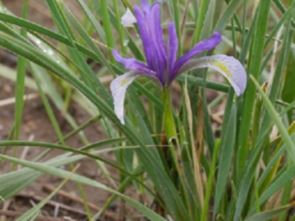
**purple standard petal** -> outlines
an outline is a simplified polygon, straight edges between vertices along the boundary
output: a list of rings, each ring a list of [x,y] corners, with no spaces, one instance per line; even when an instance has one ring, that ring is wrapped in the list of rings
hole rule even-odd
[[[238,97],[239,96],[244,93],[247,83],[247,75],[245,70],[241,63],[236,59],[234,57],[223,55],[212,55],[214,56],[209,56],[193,59],[188,62],[184,65],[182,67],[179,72],[183,72],[195,69],[204,68],[210,68],[216,71],[224,76],[229,82],[233,88]]]
[[[141,0],[141,5],[144,11],[144,12],[148,12],[150,9],[150,5],[148,0]]]
[[[147,11],[145,8],[141,9],[137,6],[135,6],[134,10],[137,20],[140,36],[142,40],[147,61],[148,67],[156,72],[158,77],[161,82],[163,82],[163,76],[167,66],[167,57],[164,42],[163,36],[163,32],[161,27],[160,8],[160,4],[156,1],[152,6],[151,5]]]
[[[167,58],[163,37],[163,32],[161,26],[160,6],[161,5],[157,2],[152,5],[150,13],[148,16],[147,24],[149,28],[149,32],[150,36],[152,39],[152,45],[148,46],[153,48],[154,55],[152,59],[152,64],[148,65],[152,67],[152,69],[156,71],[161,82],[165,81],[164,80],[164,72],[166,71],[167,63]]]
[[[173,69],[177,58],[178,48],[178,38],[175,25],[172,21],[168,26],[168,73],[171,73]],[[171,77],[169,76],[167,77],[169,77],[167,80]]]
[[[221,41],[222,39],[221,35],[219,32],[215,32],[212,36],[208,38],[203,40],[198,43],[187,53],[178,59],[176,63],[172,74],[172,78],[169,80],[171,81],[175,78],[178,73],[180,68],[193,57],[200,54],[200,53],[214,49]]]
[[[125,58],[120,55],[116,50],[113,50],[113,55],[116,61],[120,63],[127,69],[131,71],[133,71],[137,73],[152,77],[155,77],[156,75],[156,73],[148,68],[145,64],[139,61],[134,58]]]
[[[161,52],[162,56],[166,54],[165,48],[163,35],[163,31],[161,25],[161,12],[160,3],[156,2],[151,7],[151,13],[150,11],[151,20],[150,31],[153,36],[153,39],[156,44],[157,49]]]
[[[137,20],[138,28],[140,37],[142,41],[146,59],[147,63],[150,64],[152,63],[153,54],[153,50],[151,46],[152,44],[151,38],[150,38],[149,34],[149,30],[147,24],[146,26],[146,21],[147,19],[144,12],[139,6],[135,6],[134,9],[134,13]]]

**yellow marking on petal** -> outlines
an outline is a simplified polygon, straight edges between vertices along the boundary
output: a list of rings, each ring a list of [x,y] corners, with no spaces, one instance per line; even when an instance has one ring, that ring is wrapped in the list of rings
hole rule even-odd
[[[216,66],[230,78],[232,77],[232,74],[227,66],[223,63],[219,61],[216,61],[212,62],[212,65]]]
[[[128,83],[128,79],[124,78],[126,79],[122,79],[120,82],[120,86],[124,86]]]

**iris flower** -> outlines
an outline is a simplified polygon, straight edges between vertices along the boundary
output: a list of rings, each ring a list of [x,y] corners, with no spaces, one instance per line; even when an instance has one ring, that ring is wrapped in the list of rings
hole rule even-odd
[[[210,37],[199,42],[190,50],[182,56],[178,57],[178,39],[175,25],[172,21],[168,25],[168,36],[167,41],[164,40],[163,31],[161,26],[160,3],[156,1],[151,6],[147,0],[141,0],[141,6],[134,6],[134,12],[138,27],[140,37],[142,41],[146,60],[146,63],[133,58],[124,58],[115,50],[113,50],[113,55],[116,61],[122,64],[128,72],[119,76],[112,81],[110,86],[113,98],[115,113],[122,124],[124,124],[124,101],[126,92],[129,85],[137,78],[143,76],[151,78],[159,82],[162,87],[167,87],[182,73],[192,70],[202,68],[211,68],[225,77],[229,82],[233,88],[238,97],[245,91],[247,78],[245,70],[239,61],[232,57],[221,54],[219,55],[207,56],[196,58],[194,57],[204,52],[209,51],[213,49],[222,41],[222,37],[220,33],[216,32]]]

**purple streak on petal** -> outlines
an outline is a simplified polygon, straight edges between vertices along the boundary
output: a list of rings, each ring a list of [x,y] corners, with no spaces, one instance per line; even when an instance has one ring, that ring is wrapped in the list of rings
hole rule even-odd
[[[148,67],[157,73],[157,76],[163,84],[163,76],[167,66],[167,58],[163,36],[163,32],[161,27],[160,8],[160,4],[156,1],[151,7],[147,1],[142,1],[142,7],[135,6],[134,11],[137,21],[140,36],[142,40],[145,54]]]
[[[147,19],[144,12],[143,11],[139,6],[135,6],[134,9],[134,13],[137,20],[137,21],[139,32],[143,45],[146,58],[146,60],[149,66],[152,62],[153,55],[153,51],[151,46],[152,44],[149,34],[148,26],[146,25],[146,21]]]
[[[150,5],[148,0],[141,0],[141,5],[144,11],[144,12],[148,12],[150,8]]]
[[[149,6],[149,1],[147,0],[141,0],[141,5],[144,6]]]
[[[200,53],[214,49],[221,41],[222,39],[221,35],[219,32],[215,32],[212,36],[208,38],[203,40],[198,43],[187,53],[178,59],[178,60],[175,65],[173,72],[173,76],[171,80],[173,80],[176,76],[179,73],[177,73],[182,66],[193,57],[200,54]]]
[[[113,50],[113,55],[116,61],[120,63],[128,70],[137,72],[137,73],[152,77],[155,77],[156,75],[156,73],[152,70],[147,67],[147,65],[142,62],[139,61],[134,58],[125,58],[121,56],[118,52],[119,51]]]
[[[160,4],[157,2],[152,5],[148,20],[147,22],[149,26],[149,32],[152,39],[153,45],[153,49],[155,53],[156,57],[153,57],[153,69],[158,73],[160,80],[164,81],[163,80],[164,76],[163,76],[167,66],[167,56],[163,37],[163,33],[161,25],[161,23]]]
[[[157,2],[153,4],[151,8],[151,12],[150,14],[152,22],[150,27],[150,31],[153,37],[154,42],[155,46],[159,52],[162,57],[163,58],[165,59],[166,58],[166,54],[165,45],[163,37],[163,31],[161,25],[161,14],[160,3],[157,3]]]
[[[172,21],[171,23],[168,24],[168,73],[171,73],[173,69],[177,58],[178,48],[178,38],[175,25]]]

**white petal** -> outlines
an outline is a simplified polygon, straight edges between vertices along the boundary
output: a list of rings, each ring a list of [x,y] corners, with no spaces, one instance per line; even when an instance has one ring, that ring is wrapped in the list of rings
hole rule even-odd
[[[125,13],[121,18],[121,24],[125,27],[132,27],[137,21],[135,17],[132,12],[131,12],[129,8],[128,7]]]
[[[128,87],[139,75],[133,72],[128,72],[124,74],[117,77],[112,81],[110,86],[111,92],[113,97],[114,111],[116,115],[122,124],[124,124],[124,105],[125,95]]]
[[[229,82],[233,88],[238,97],[239,96],[244,93],[247,83],[247,75],[245,70],[241,63],[236,59],[234,57],[223,55],[214,55],[212,56],[203,57],[196,59],[194,59],[188,62],[181,68],[180,73],[185,71],[202,68],[210,68],[222,74]]]

